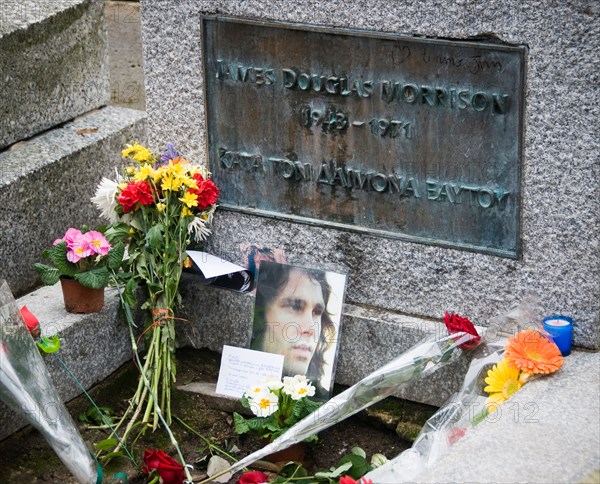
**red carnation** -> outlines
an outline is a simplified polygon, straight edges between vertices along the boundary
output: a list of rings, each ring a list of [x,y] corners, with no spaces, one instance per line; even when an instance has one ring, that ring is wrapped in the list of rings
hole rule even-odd
[[[182,484],[186,477],[183,466],[182,466],[162,450],[145,450],[144,455],[144,461],[146,465],[142,470],[145,474],[149,474],[155,469],[162,480],[163,484]]]
[[[198,189],[189,189],[190,192],[197,195],[198,205],[198,210],[202,211],[211,205],[216,203],[219,195],[219,190],[212,180],[200,180],[195,176],[203,177],[199,174],[195,174],[194,177],[197,183]]]
[[[118,196],[117,200],[122,207],[125,214],[133,210],[138,202],[142,205],[147,205],[153,203],[154,199],[153,199],[151,187],[146,181],[130,181]]]
[[[250,471],[245,473],[241,475],[236,484],[262,484],[268,482],[268,475],[259,471]]]
[[[480,337],[474,326],[469,319],[460,316],[456,314],[450,314],[446,312],[443,320],[449,333],[453,334],[461,332],[473,335],[476,337],[459,345],[459,347],[463,349],[471,349],[476,347],[480,340]]]

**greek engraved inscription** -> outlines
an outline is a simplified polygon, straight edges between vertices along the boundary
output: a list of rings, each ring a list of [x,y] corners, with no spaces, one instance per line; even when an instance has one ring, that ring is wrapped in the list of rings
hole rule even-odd
[[[213,176],[221,189],[221,205],[226,209],[320,226],[509,257],[520,256],[521,170],[527,47],[481,41],[425,39],[392,34],[275,23],[204,15],[202,32],[208,156]]]

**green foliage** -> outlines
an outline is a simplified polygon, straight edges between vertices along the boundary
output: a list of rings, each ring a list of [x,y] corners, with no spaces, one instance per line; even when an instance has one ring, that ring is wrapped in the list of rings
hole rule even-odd
[[[36,263],[34,266],[39,275],[44,285],[54,285],[59,281],[60,273],[56,268],[40,263]]]
[[[79,420],[80,421],[90,425],[102,426],[103,425],[112,424],[115,415],[113,409],[107,406],[95,408],[97,407],[92,406],[84,413],[78,416]]]
[[[119,269],[121,265],[124,255],[125,250],[125,246],[123,242],[119,242],[113,246],[110,250],[107,256],[107,265],[108,269],[115,270],[115,271]]]
[[[98,267],[85,272],[75,274],[74,279],[84,286],[89,288],[96,289],[104,288],[108,285],[110,273],[106,267]]]

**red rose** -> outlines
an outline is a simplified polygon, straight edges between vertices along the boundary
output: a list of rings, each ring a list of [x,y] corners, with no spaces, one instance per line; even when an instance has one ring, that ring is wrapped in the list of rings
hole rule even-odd
[[[183,466],[181,465],[161,450],[145,450],[144,455],[144,461],[146,465],[142,470],[144,473],[149,474],[152,470],[156,470],[164,484],[182,484],[186,477]]]
[[[262,484],[268,482],[268,475],[259,471],[250,471],[245,473],[241,475],[236,484]]]
[[[209,206],[216,203],[219,195],[219,190],[212,180],[199,180],[196,176],[202,177],[199,173],[193,176],[197,183],[198,189],[194,189],[188,190],[192,193],[197,195],[198,205],[198,210],[200,211],[204,210]]]
[[[117,201],[122,206],[124,214],[133,210],[138,202],[143,205],[147,205],[153,203],[154,199],[153,199],[151,187],[146,181],[141,181],[135,182],[133,181],[128,183],[126,187],[121,192],[117,197]]]
[[[34,338],[39,337],[41,333],[39,323],[39,321],[35,315],[29,311],[27,307],[23,306],[20,310],[21,315],[28,329]]]
[[[450,314],[446,312],[443,320],[449,333],[454,334],[460,332],[468,333],[476,337],[464,343],[459,344],[459,347],[463,349],[471,349],[476,347],[480,340],[480,337],[474,326],[469,319],[460,316],[456,314]]]
[[[448,435],[448,441],[450,445],[453,445],[465,435],[466,431],[466,429],[458,427],[453,427],[450,431]]]
[[[342,484],[373,484],[373,481],[368,479],[362,478],[358,481],[356,481],[352,478],[348,476],[341,476],[340,479],[339,483]]]

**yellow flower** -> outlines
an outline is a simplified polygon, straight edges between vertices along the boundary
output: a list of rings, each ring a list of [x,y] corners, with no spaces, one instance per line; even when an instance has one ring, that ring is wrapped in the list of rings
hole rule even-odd
[[[139,171],[135,172],[134,179],[135,181],[139,181],[146,180],[151,177],[153,178],[154,176],[154,170],[150,165],[146,164],[145,164],[140,167]]]
[[[186,217],[189,216],[193,216],[193,214],[188,208],[184,206],[182,210],[182,216]]]
[[[166,204],[160,202],[156,204],[156,208],[159,212],[163,212],[166,208]]]
[[[178,199],[182,202],[189,208],[193,207],[198,206],[197,194],[191,193],[190,191],[186,191],[183,197],[182,197]]]
[[[127,170],[125,170],[128,175],[133,175],[135,172],[135,168],[134,168],[130,166],[125,169]]]
[[[127,183],[123,182],[118,184],[118,188],[121,190],[125,189],[127,187]]]
[[[144,162],[151,163],[152,161],[152,154],[148,149],[144,148],[143,149],[137,152],[133,157],[134,160],[140,163]]]
[[[127,148],[122,151],[123,158],[130,157],[139,162],[145,161],[150,162],[152,159],[152,154],[148,149],[141,145],[136,142],[132,145],[127,144]]]
[[[182,176],[181,179],[183,185],[190,189],[198,189],[198,187],[195,180],[192,178],[188,176]]]
[[[508,360],[504,359],[490,370],[489,369],[485,381],[487,385],[483,390],[490,394],[486,402],[489,406],[489,414],[497,409],[498,405],[507,400],[515,393],[519,390],[526,381],[529,375],[525,374],[520,374],[519,370],[510,366]]]
[[[178,191],[181,186],[181,179],[177,177],[174,177],[168,173],[163,176],[162,180],[161,189],[164,191],[170,190],[173,191]]]
[[[182,164],[178,163],[174,163],[170,159],[169,164],[167,170],[168,173],[174,176],[184,176],[186,173],[186,167]]]

